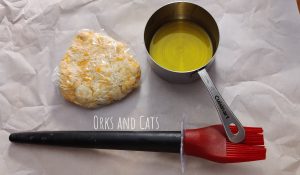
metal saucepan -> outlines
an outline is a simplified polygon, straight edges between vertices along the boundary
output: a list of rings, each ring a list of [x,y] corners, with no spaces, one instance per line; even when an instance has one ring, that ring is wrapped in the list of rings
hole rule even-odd
[[[226,134],[228,138],[231,142],[238,143],[244,140],[245,136],[245,132],[243,127],[236,117],[225,102],[216,88],[209,76],[206,70],[214,61],[214,55],[217,50],[219,42],[219,30],[217,24],[214,19],[210,14],[210,13],[201,7],[195,4],[186,2],[175,2],[164,6],[159,9],[151,16],[146,25],[144,33],[144,40],[145,46],[148,52],[148,60],[150,64],[154,71],[162,78],[168,81],[178,83],[186,83],[194,81],[200,77],[204,83],[207,89],[218,112],[221,121],[224,127]],[[208,34],[211,40],[213,48],[213,55],[207,64],[194,70],[190,71],[182,72],[183,71],[178,72],[169,70],[159,65],[155,61],[151,56],[149,51],[152,38],[158,29],[167,23],[178,19],[183,20],[188,20],[202,27]],[[229,125],[236,125],[238,129],[238,133],[233,133],[230,129]]]

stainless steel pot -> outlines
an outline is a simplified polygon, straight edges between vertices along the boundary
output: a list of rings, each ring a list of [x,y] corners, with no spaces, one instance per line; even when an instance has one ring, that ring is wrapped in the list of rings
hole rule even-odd
[[[244,140],[245,136],[245,132],[243,127],[223,99],[211,80],[206,70],[214,61],[214,55],[217,50],[219,42],[219,30],[217,24],[214,19],[210,14],[210,13],[203,8],[195,4],[187,2],[175,2],[166,5],[157,10],[150,18],[147,23],[145,28],[144,35],[144,41],[148,54],[148,60],[155,73],[165,80],[176,83],[188,83],[194,81],[199,78],[201,78],[208,90],[210,94],[218,113],[225,130],[226,134],[228,138],[231,142],[238,143]],[[156,63],[149,53],[151,40],[157,30],[165,24],[172,21],[179,20],[188,20],[204,28],[210,37],[212,43],[213,49],[213,55],[210,60],[207,64],[203,66],[191,71],[181,72],[172,71],[165,68]],[[232,132],[229,127],[231,125],[235,125],[238,129],[237,133]]]

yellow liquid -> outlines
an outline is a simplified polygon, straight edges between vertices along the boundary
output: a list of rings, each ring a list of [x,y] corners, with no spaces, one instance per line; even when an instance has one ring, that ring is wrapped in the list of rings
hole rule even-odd
[[[207,64],[212,56],[213,52],[212,44],[209,36],[204,29],[197,25],[191,22],[183,20],[176,20],[178,21],[171,22],[164,25],[155,33],[150,44],[150,54],[157,64],[169,70],[179,72],[191,71],[201,67]]]

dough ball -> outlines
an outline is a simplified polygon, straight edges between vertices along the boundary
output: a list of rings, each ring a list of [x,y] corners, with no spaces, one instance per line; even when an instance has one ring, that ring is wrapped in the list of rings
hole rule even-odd
[[[68,49],[60,63],[59,70],[59,84],[61,93],[66,100],[81,106],[89,108],[93,108],[98,106],[112,103],[123,98],[134,89],[138,87],[141,74],[140,66],[130,53],[128,51],[129,49],[121,42],[115,40],[108,36],[88,30],[81,30],[75,37],[70,48]]]

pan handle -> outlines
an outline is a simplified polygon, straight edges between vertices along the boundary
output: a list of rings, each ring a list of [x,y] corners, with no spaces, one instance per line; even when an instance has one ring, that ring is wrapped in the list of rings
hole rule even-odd
[[[243,141],[245,137],[245,131],[242,125],[234,114],[224,100],[220,94],[210,78],[208,73],[207,73],[206,69],[198,70],[198,74],[204,83],[206,87],[217,110],[221,121],[223,125],[225,132],[229,140],[234,143],[239,143]],[[238,132],[237,133],[233,133],[230,128],[230,124],[231,126],[232,124],[236,126],[238,130]]]

